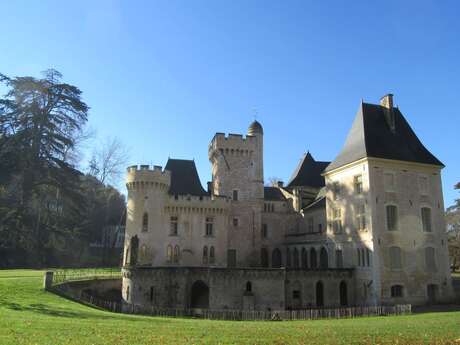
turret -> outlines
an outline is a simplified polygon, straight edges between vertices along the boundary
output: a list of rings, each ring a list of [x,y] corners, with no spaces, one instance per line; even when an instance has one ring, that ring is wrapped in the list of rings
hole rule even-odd
[[[161,166],[154,166],[151,168],[147,165],[135,165],[127,168],[126,186],[128,191],[127,204],[127,212],[125,238],[125,253],[124,264],[136,264],[139,241],[142,243],[144,238],[153,228],[153,224],[157,224],[160,221],[167,197],[168,192],[171,182],[171,175],[169,171],[163,170]]]

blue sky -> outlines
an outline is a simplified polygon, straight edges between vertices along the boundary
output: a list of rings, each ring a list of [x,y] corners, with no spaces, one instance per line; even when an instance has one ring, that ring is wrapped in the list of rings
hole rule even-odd
[[[256,109],[265,131],[265,177],[277,176],[287,181],[304,152],[308,150],[319,160],[332,160],[341,148],[361,100],[376,103],[383,94],[390,92],[395,93],[395,101],[421,140],[446,166],[443,177],[446,206],[459,196],[452,186],[460,180],[459,138],[460,26],[458,1],[252,1],[36,1],[0,1],[0,72],[10,75],[38,75],[43,69],[54,68],[63,73],[65,80],[82,88],[84,99],[91,107],[89,126],[95,128],[100,139],[110,136],[119,137],[131,150],[130,163],[165,164],[168,157],[195,159],[203,186],[210,177],[210,167],[207,156],[207,145],[215,132],[245,133]]]

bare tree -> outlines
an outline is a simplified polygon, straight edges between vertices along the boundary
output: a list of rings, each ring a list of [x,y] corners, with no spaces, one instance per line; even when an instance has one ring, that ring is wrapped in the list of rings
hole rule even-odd
[[[100,181],[105,184],[111,183],[109,184],[115,185],[119,182],[129,157],[129,151],[123,143],[117,137],[108,137],[100,146],[99,148],[95,150],[89,163],[89,174],[95,176]]]

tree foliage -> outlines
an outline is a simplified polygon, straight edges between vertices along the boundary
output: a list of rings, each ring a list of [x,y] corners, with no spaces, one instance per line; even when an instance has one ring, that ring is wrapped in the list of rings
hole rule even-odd
[[[456,199],[455,203],[447,209],[446,214],[447,227],[449,246],[449,253],[453,269],[460,269],[460,199]],[[455,184],[455,189],[460,190],[460,183]]]
[[[0,251],[9,254],[6,264],[15,265],[28,265],[32,263],[38,266],[56,263],[55,255],[78,242],[83,248],[110,219],[106,218],[101,221],[90,215],[107,207],[105,195],[101,200],[98,194],[113,193],[119,202],[117,212],[124,201],[123,196],[91,177],[86,176],[76,169],[76,146],[85,136],[85,125],[87,121],[89,108],[81,97],[82,92],[75,86],[62,82],[62,75],[55,70],[48,70],[43,73],[43,78],[25,77],[10,78],[0,73],[0,81],[6,88],[7,92],[0,100]],[[89,190],[99,190],[91,195]],[[105,217],[107,210],[99,214]]]

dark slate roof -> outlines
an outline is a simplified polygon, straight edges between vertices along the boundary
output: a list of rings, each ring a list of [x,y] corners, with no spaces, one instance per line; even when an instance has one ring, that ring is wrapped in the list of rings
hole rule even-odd
[[[311,154],[308,151],[303,157],[298,165],[291,178],[287,185],[287,188],[291,188],[297,186],[321,187],[325,186],[324,178],[321,174],[329,164],[330,162],[315,161]]]
[[[259,134],[263,134],[263,128],[262,126],[259,122],[255,120],[250,125],[248,129],[248,134],[250,135]]]
[[[286,199],[282,192],[281,192],[279,188],[275,187],[264,187],[264,198],[265,200],[276,201],[285,201]]]
[[[326,171],[330,171],[344,165],[366,157],[380,158],[394,160],[413,162],[443,166],[441,162],[424,147],[398,108],[393,108],[395,121],[395,129],[393,132],[385,119],[383,106],[378,105],[362,103],[358,111],[341,152],[331,164],[327,167]]]
[[[168,159],[165,169],[171,171],[171,185],[169,191],[170,194],[188,195],[188,194],[196,196],[203,196],[208,194],[203,188],[200,181],[194,161],[192,160]]]

